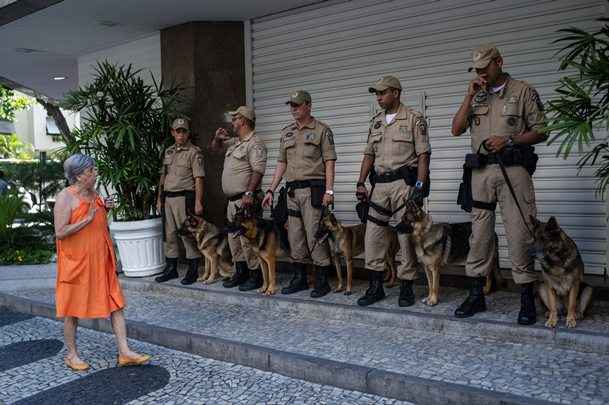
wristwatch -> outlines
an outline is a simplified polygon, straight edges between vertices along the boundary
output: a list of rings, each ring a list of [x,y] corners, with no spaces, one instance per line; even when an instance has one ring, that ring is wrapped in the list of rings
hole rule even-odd
[[[365,182],[357,182],[356,186],[359,187],[365,187]]]
[[[334,191],[332,190],[327,190],[326,189],[325,194],[327,194],[331,196],[335,195],[334,194]]]
[[[424,184],[421,180],[417,180],[415,184],[415,188],[418,189],[419,189],[423,188]]]
[[[246,191],[244,194],[244,195],[250,197],[248,196],[253,196],[253,192],[251,191]]]

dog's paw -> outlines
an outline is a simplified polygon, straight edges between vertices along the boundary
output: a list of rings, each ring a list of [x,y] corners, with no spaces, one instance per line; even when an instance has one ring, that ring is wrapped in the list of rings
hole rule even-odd
[[[352,291],[350,290],[346,290],[344,293],[344,295],[348,296],[351,295],[352,295]]]
[[[262,286],[262,287],[256,290],[259,293],[264,294],[268,288],[267,286]]]
[[[339,293],[344,291],[345,289],[345,288],[341,286],[342,287],[338,287],[334,289],[333,288],[333,293]]]
[[[274,295],[278,290],[278,288],[271,288],[269,287],[264,293],[264,295],[269,296]]]
[[[427,298],[422,299],[422,303],[428,306],[433,306],[437,305],[438,301],[437,297],[431,296],[425,297]]]
[[[557,315],[555,315],[551,314],[549,318],[547,320],[545,324],[545,326],[551,328],[555,328],[558,322]]]
[[[574,315],[568,315],[566,319],[566,326],[569,328],[574,328],[576,325],[576,316]]]

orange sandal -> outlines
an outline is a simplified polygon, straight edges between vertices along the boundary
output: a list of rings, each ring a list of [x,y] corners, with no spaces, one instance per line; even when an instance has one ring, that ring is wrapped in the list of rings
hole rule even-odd
[[[90,365],[84,361],[78,362],[68,358],[64,358],[64,362],[68,368],[72,369],[74,371],[85,371],[89,369]]]
[[[134,366],[143,365],[149,361],[152,357],[151,355],[144,354],[133,357],[127,356],[118,355],[117,365],[120,367],[129,366]]]

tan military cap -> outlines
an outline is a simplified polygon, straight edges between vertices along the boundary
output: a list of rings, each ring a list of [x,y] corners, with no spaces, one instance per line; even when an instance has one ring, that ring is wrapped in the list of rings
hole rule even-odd
[[[493,60],[501,56],[498,50],[495,45],[491,44],[484,44],[474,49],[472,53],[473,66],[468,69],[468,71],[472,71],[474,69],[482,69],[486,67]]]
[[[231,116],[239,115],[237,114],[241,115],[251,121],[255,121],[255,114],[254,109],[248,106],[240,106],[234,111],[228,111]]]
[[[298,90],[289,94],[289,96],[288,100],[285,104],[291,104],[291,103],[300,105],[305,103],[309,103],[310,104],[312,100],[310,94],[306,91],[302,90]]]
[[[189,130],[189,123],[187,119],[183,118],[176,118],[173,122],[171,128],[175,130],[176,130],[180,128],[184,129]]]
[[[388,88],[392,88],[401,90],[402,88],[400,81],[396,77],[392,76],[385,76],[374,82],[373,86],[369,87],[369,92],[374,93],[378,91],[383,91]]]

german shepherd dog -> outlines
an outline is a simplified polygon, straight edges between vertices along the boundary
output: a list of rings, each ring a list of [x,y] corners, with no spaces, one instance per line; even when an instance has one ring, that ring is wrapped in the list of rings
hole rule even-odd
[[[330,210],[324,210],[324,215],[321,222],[323,228],[322,233],[326,231],[329,232],[329,240],[332,259],[336,269],[338,285],[334,290],[336,293],[344,291],[345,296],[352,294],[353,262],[354,257],[364,252],[364,243],[366,224],[346,225],[342,225]],[[388,269],[388,277],[385,279],[391,281],[389,287],[395,286],[396,274],[396,268],[394,262],[394,258],[399,248],[399,246],[395,232],[388,230],[390,237],[390,245],[385,262]],[[347,265],[346,286],[344,284],[341,268],[340,254],[344,257]]]
[[[287,245],[286,237],[281,232],[278,226],[271,220],[266,219],[249,214],[247,210],[237,209],[234,221],[236,225],[241,227],[239,233],[247,239],[260,260],[263,278],[263,286],[256,291],[265,295],[274,295],[278,290],[276,279],[276,260],[278,256],[290,256],[287,252],[288,248],[283,246]]]
[[[472,230],[471,222],[457,223],[433,223],[432,217],[413,201],[408,201],[402,219],[403,223],[412,227],[412,240],[418,261],[422,264],[426,273],[428,285],[428,296],[421,301],[425,304],[431,306],[436,305],[439,300],[439,281],[441,269],[449,263],[465,263],[469,249],[469,240]],[[496,261],[496,267],[487,277],[484,293],[488,294],[493,291],[495,286],[504,283],[499,272],[498,259],[498,252],[496,249],[495,253]]]
[[[207,221],[201,217],[189,214],[178,232],[183,235],[189,235],[193,237],[199,250],[205,259],[203,274],[196,280],[207,284],[211,284],[216,282],[223,278],[227,278],[232,276],[232,258],[228,244],[227,234],[223,232],[215,225]]]
[[[576,319],[582,319],[592,300],[593,288],[583,283],[584,266],[581,256],[575,243],[560,227],[554,216],[550,218],[546,224],[531,216],[530,218],[533,225],[536,248],[544,256],[540,260],[543,282],[539,288],[539,297],[548,310],[546,314],[547,320],[545,325],[552,328],[557,325],[559,312],[564,313],[565,308],[567,313],[566,324],[569,328],[576,327]],[[561,299],[562,303],[558,302],[557,298]]]

